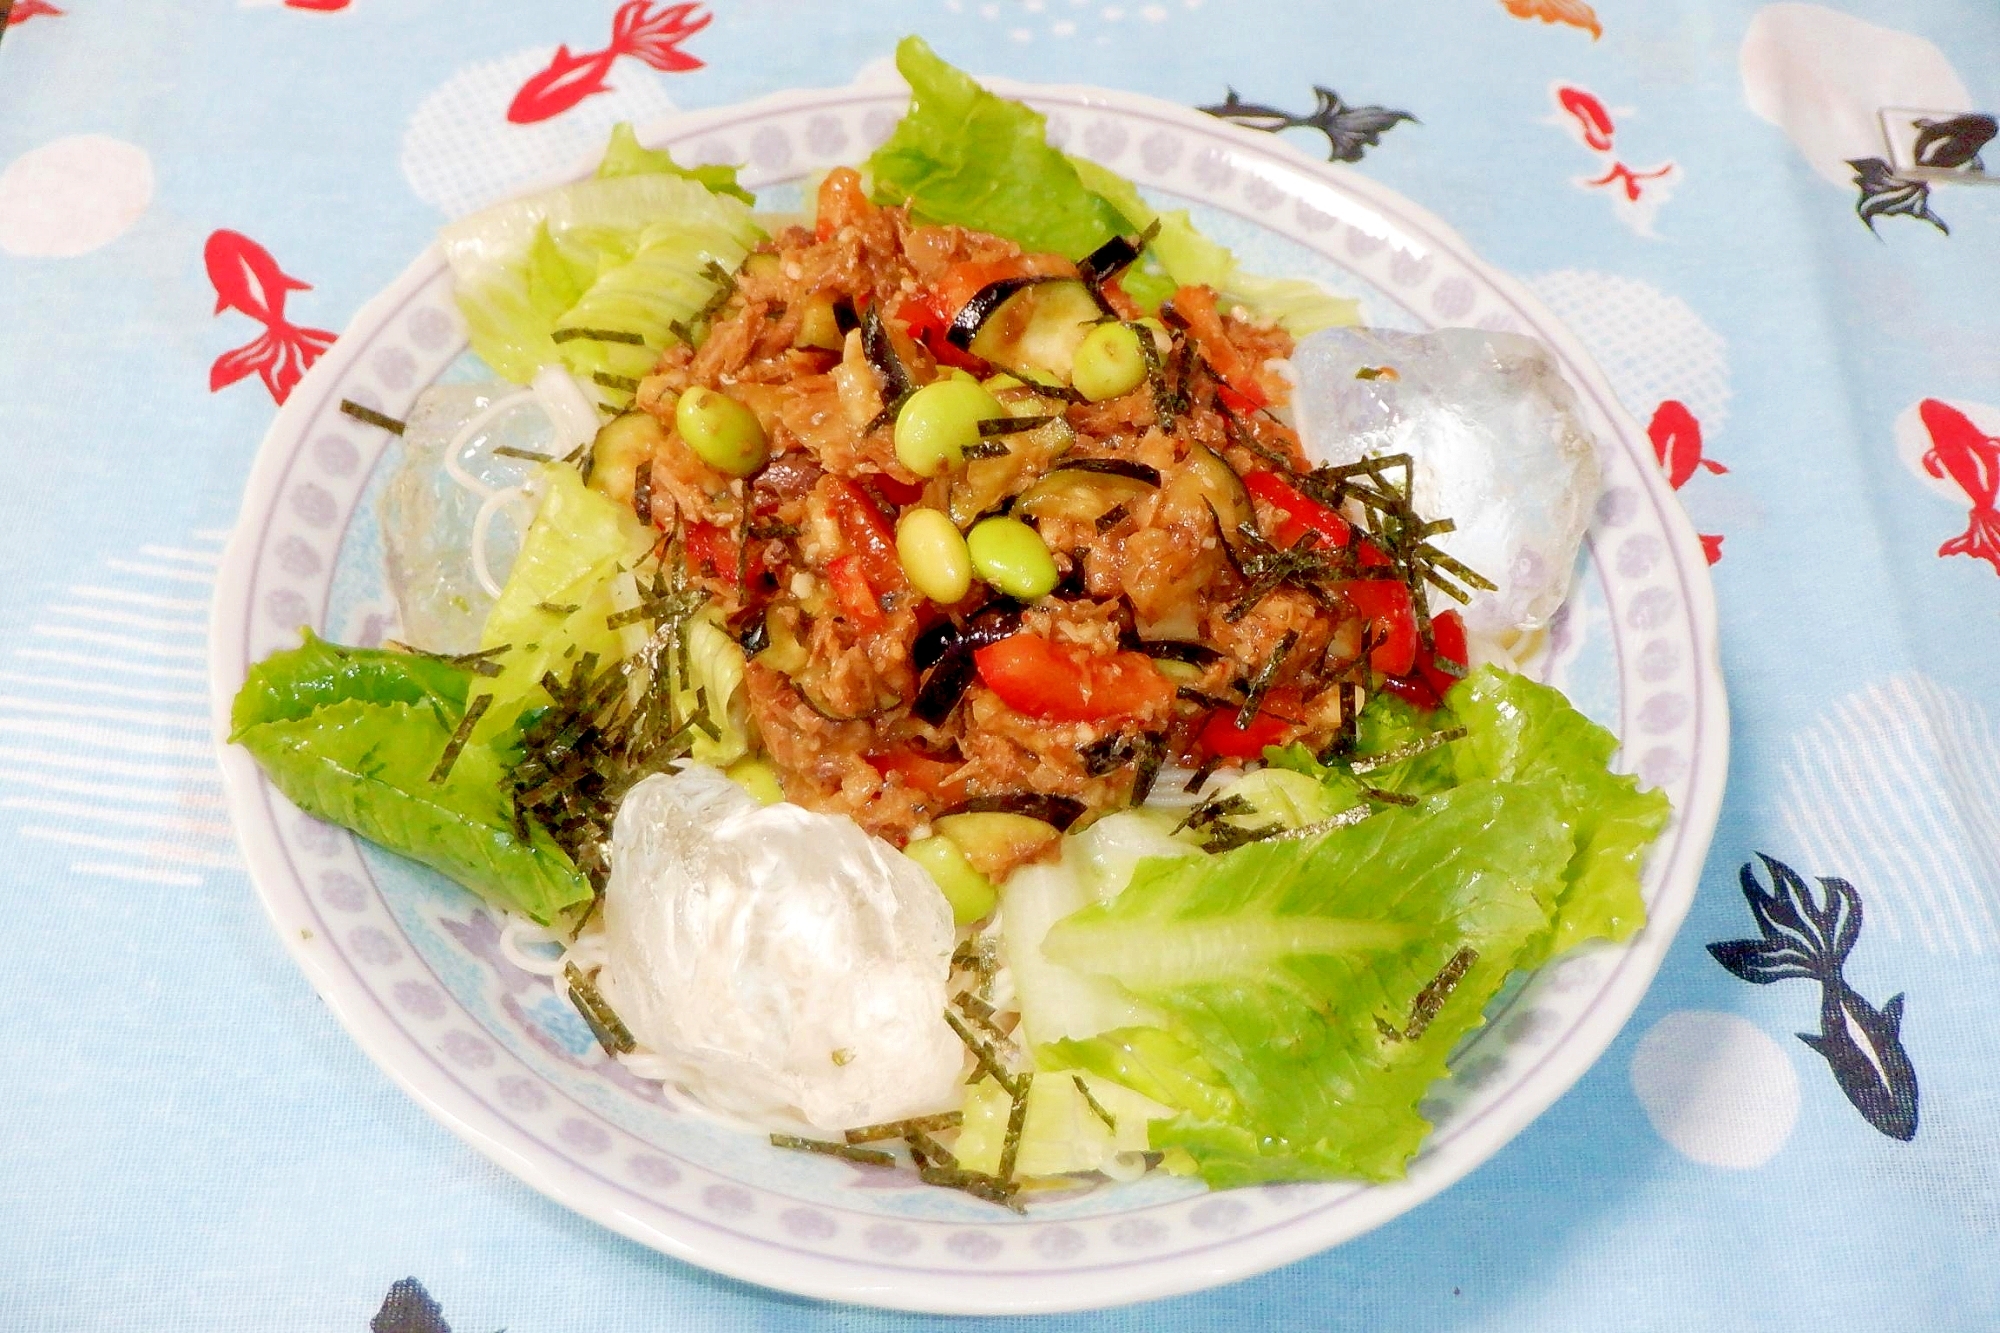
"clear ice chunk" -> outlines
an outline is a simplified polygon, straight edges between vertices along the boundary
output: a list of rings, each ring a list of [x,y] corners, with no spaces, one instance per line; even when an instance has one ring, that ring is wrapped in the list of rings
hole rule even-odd
[[[481,508],[490,492],[515,490],[530,480],[534,462],[492,454],[496,445],[544,454],[554,450],[555,431],[531,394],[506,384],[436,385],[419,396],[400,441],[403,459],[383,491],[378,507],[389,587],[401,616],[400,638],[416,647],[445,654],[477,649],[480,630],[495,600],[480,583],[473,559],[473,535]],[[517,552],[531,503],[524,499],[498,505],[489,523],[485,551],[489,575],[502,582]],[[445,464],[455,445],[459,480]],[[503,401],[512,406],[493,411]]]
[[[1464,612],[1468,629],[1482,637],[1538,628],[1549,622],[1568,594],[1576,553],[1594,512],[1602,482],[1595,442],[1582,421],[1575,395],[1544,345],[1526,336],[1450,328],[1422,334],[1336,327],[1302,339],[1292,359],[1297,381],[1295,413],[1305,451],[1318,464],[1342,464],[1368,456],[1409,453],[1413,460],[1413,501],[1421,517],[1453,519],[1457,529],[1432,540],[1440,549],[1499,585],[1497,592],[1476,592]],[[1384,368],[1395,374],[1359,378],[1360,373]],[[1433,592],[1433,610],[1452,604]]]
[[[943,1017],[955,935],[949,907],[924,868],[846,818],[817,814],[791,804],[764,805],[714,769],[692,765],[678,774],[647,777],[627,795],[616,817],[604,914],[608,960],[598,984],[637,1041],[664,1059],[677,1082],[709,1107],[773,1128],[808,1126],[828,1132],[957,1106],[966,1056]]]

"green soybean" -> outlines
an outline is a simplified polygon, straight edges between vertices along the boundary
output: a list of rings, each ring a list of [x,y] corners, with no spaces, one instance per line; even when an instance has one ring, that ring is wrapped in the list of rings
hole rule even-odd
[[[969,592],[972,576],[972,564],[967,542],[947,515],[935,509],[917,508],[904,515],[896,529],[896,542],[899,559],[906,576],[918,591],[935,602],[948,605],[962,600]]]
[[[987,518],[973,527],[967,539],[972,569],[980,578],[998,590],[1021,601],[1032,601],[1050,593],[1060,580],[1054,560],[1039,534],[1025,522],[1009,517]]]
[[[932,836],[911,842],[904,849],[905,854],[923,866],[931,875],[951,907],[955,926],[968,926],[992,913],[997,901],[997,893],[991,881],[972,866],[962,850],[948,837]]]
[[[931,477],[962,462],[964,449],[979,440],[979,422],[1006,416],[1005,410],[983,387],[969,378],[954,377],[938,380],[917,390],[900,408],[894,427],[894,446],[899,461],[918,476]]]
[[[1124,395],[1137,387],[1146,379],[1147,364],[1138,333],[1126,324],[1108,323],[1095,327],[1077,347],[1072,364],[1071,376],[1073,387],[1092,403]]]
[[[746,477],[763,466],[768,454],[765,433],[755,415],[746,406],[717,391],[697,386],[682,392],[675,406],[675,426],[682,439],[703,462],[731,476]]]

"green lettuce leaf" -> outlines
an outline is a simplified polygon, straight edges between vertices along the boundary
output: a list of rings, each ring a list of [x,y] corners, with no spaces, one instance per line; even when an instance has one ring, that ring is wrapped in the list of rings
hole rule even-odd
[[[629,122],[619,122],[613,127],[606,151],[595,173],[599,179],[609,179],[630,175],[663,174],[695,181],[713,193],[736,198],[749,205],[755,205],[755,197],[738,183],[738,166],[715,164],[686,168],[676,163],[668,151],[648,149],[641,146]]]
[[[439,237],[474,350],[505,379],[525,384],[544,366],[564,365],[581,377],[602,374],[636,378],[648,373],[672,335],[669,326],[696,313],[716,288],[706,270],[711,261],[732,273],[761,234],[743,200],[713,192],[697,178],[653,170],[596,177],[495,206],[444,227]],[[642,345],[577,338],[558,344],[551,335],[560,328],[600,329],[639,335]]]
[[[564,852],[537,826],[523,842],[515,829],[506,793],[507,745],[466,744],[442,783],[429,779],[463,715],[471,673],[434,659],[332,645],[309,635],[302,647],[274,655],[254,668],[232,707],[232,740],[246,747],[285,797],[309,813],[357,832],[377,844],[438,870],[495,903],[546,922],[591,898],[591,888]]]
[[[1046,142],[1044,117],[1023,105],[996,96],[938,57],[922,39],[911,35],[899,43],[895,63],[913,92],[909,111],[866,163],[874,198],[880,203],[909,206],[923,219],[979,229],[1012,239],[1031,252],[1051,252],[1079,260],[1126,228],[1121,212],[1082,182],[1072,161]]]
[[[438,659],[388,650],[348,647],[327,642],[306,628],[300,648],[278,653],[251,668],[232,705],[232,740],[238,739],[250,728],[267,722],[299,720],[325,705],[350,700],[379,704],[400,703],[428,706],[436,716],[455,718],[463,712],[472,678],[467,670]]]
[[[1612,772],[1608,765],[1617,748],[1616,737],[1572,707],[1560,691],[1488,665],[1473,672],[1451,689],[1446,702],[1468,736],[1448,748],[1461,783],[1488,779],[1549,785],[1558,795],[1577,844],[1552,928],[1523,962],[1528,968],[1594,937],[1624,941],[1645,923],[1645,911],[1639,885],[1645,851],[1665,827],[1672,812],[1666,796],[1658,790],[1641,790],[1635,777]]]
[[[1474,782],[1304,843],[1255,843],[1218,857],[1145,862],[1121,896],[1060,921],[1047,933],[1042,950],[1058,964],[1110,978],[1169,1017],[1164,1040],[1121,1032],[1057,1046],[1050,1056],[1120,1081],[1184,1113],[1152,1128],[1153,1147],[1187,1151],[1212,1186],[1335,1176],[1396,1178],[1429,1129],[1416,1106],[1531,941],[1545,931],[1574,845],[1555,795],[1546,785]],[[1467,964],[1439,1002],[1439,980],[1457,957]]]

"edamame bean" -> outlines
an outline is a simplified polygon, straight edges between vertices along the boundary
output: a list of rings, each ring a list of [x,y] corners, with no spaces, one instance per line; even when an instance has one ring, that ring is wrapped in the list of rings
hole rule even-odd
[[[675,408],[675,426],[682,439],[703,462],[731,476],[746,477],[763,466],[768,454],[765,434],[755,415],[746,406],[723,394],[697,385],[681,393]]]
[[[1033,601],[1050,593],[1059,581],[1058,571],[1046,545],[1032,526],[1011,517],[987,518],[973,527],[967,539],[972,571],[994,588],[1021,601]]]
[[[971,379],[945,378],[918,389],[900,408],[894,427],[894,445],[899,462],[921,477],[931,477],[962,462],[964,449],[979,440],[979,422],[1007,415],[991,394]]]
[[[935,509],[917,508],[904,515],[895,531],[899,559],[906,576],[918,591],[935,602],[948,605],[962,600],[971,588],[972,564],[967,542],[947,515]]]
[[[905,847],[904,853],[928,871],[951,906],[955,926],[968,926],[992,913],[997,901],[997,893],[991,881],[973,867],[965,855],[951,839],[938,835],[913,841]]]
[[[1147,366],[1138,333],[1123,323],[1105,323],[1094,328],[1077,347],[1072,364],[1071,376],[1073,387],[1091,402],[1101,402],[1130,392],[1146,379]]]

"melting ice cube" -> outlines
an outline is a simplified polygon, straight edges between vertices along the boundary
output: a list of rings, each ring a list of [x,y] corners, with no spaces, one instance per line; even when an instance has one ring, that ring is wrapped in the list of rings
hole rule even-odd
[[[1304,448],[1318,465],[1348,463],[1365,456],[1407,453],[1413,458],[1413,502],[1421,517],[1453,519],[1457,529],[1433,540],[1442,550],[1499,585],[1497,592],[1477,592],[1464,612],[1468,629],[1481,637],[1545,625],[1567,596],[1578,547],[1593,514],[1602,481],[1593,438],[1580,419],[1576,398],[1545,346],[1529,337],[1449,328],[1423,334],[1336,327],[1302,339],[1292,359],[1299,385],[1294,405]]]
[[[714,769],[692,766],[677,774],[648,777],[627,795],[616,817],[604,913],[609,959],[599,981],[607,999],[639,1042],[665,1058],[679,1082],[708,1106],[770,1126],[831,1131],[941,1110],[957,1103],[965,1050],[943,1019],[954,934],[950,909],[926,870],[844,817],[815,814],[793,804],[763,805]]]

